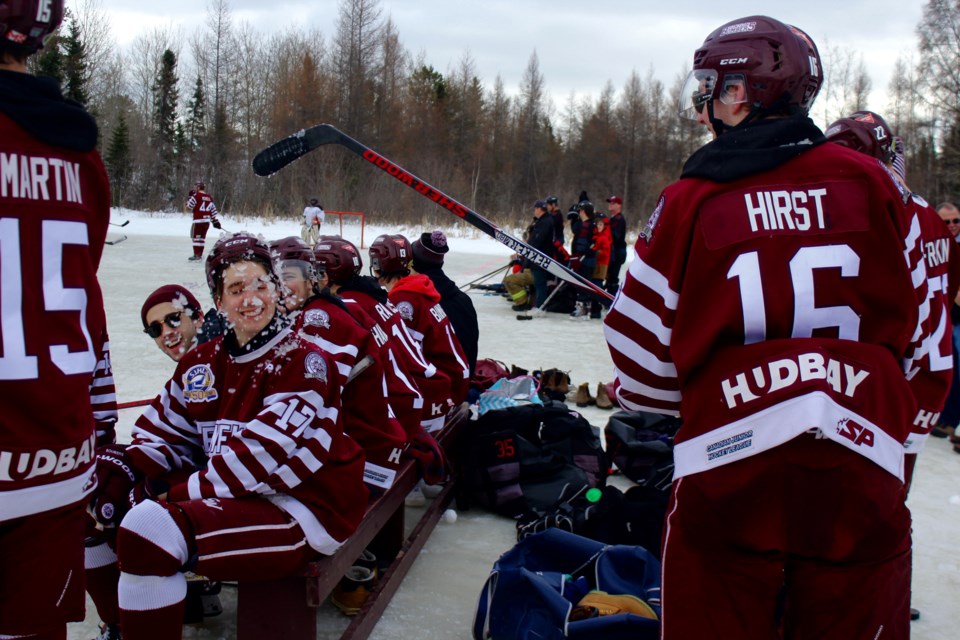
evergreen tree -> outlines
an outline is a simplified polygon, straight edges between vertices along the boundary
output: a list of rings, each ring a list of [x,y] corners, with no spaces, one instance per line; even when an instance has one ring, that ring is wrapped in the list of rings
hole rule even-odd
[[[156,168],[156,183],[161,189],[160,197],[169,205],[173,203],[175,182],[174,166],[177,124],[178,82],[176,71],[177,61],[174,53],[168,48],[161,56],[160,67],[152,87],[153,97],[153,146],[157,153],[158,161]]]
[[[206,103],[202,78],[198,75],[196,81],[195,89],[192,97],[187,106],[185,133],[186,143],[186,148],[190,151],[194,152],[201,148],[203,139],[205,135],[205,119]]]
[[[119,206],[123,202],[131,172],[131,161],[130,134],[124,111],[119,111],[118,120],[110,138],[104,159],[104,163],[109,173],[112,190],[112,204]]]
[[[39,54],[30,58],[30,72],[35,74],[53,78],[58,84],[62,86],[64,79],[64,65],[65,63],[60,44],[61,36],[58,34],[53,34],[47,41],[44,47]],[[36,65],[35,69],[32,64]]]
[[[86,106],[89,98],[87,86],[88,86],[89,76],[86,47],[83,41],[80,26],[76,19],[70,19],[65,35],[60,38],[59,42],[63,49],[63,76],[61,80],[64,96]]]

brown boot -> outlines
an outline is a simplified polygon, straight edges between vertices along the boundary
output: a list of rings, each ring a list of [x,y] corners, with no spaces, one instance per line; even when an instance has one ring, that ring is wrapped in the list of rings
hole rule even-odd
[[[612,410],[614,406],[607,392],[606,386],[602,383],[598,383],[596,395],[596,405],[599,409]]]
[[[596,399],[590,395],[589,383],[583,383],[578,387],[575,402],[578,407],[585,407],[596,404]]]

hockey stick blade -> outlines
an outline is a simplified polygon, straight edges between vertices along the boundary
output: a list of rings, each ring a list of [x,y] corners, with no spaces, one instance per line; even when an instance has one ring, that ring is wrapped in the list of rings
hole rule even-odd
[[[300,131],[269,146],[257,154],[252,163],[255,174],[262,177],[270,176],[320,146],[327,144],[338,142],[338,137],[342,134],[331,125],[319,125]]]
[[[329,124],[321,124],[299,132],[274,144],[257,154],[253,162],[254,172],[262,176],[271,175],[319,146],[327,144],[337,144],[346,148],[389,175],[482,231],[527,260],[562,280],[609,300],[613,297],[602,288],[523,241],[504,231],[487,219],[351,137]]]
[[[129,238],[125,235],[124,235],[119,238],[115,240],[111,241],[109,240],[105,241],[105,244],[110,245],[115,245],[120,243],[128,239]]]
[[[126,220],[122,223],[117,223],[109,222],[110,225],[120,227],[124,227],[128,225],[130,221]]]

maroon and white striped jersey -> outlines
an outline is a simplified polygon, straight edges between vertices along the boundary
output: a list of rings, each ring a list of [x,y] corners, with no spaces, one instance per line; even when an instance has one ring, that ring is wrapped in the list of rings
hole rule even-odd
[[[362,447],[366,455],[364,479],[369,485],[385,491],[392,486],[400,466],[401,454],[407,445],[406,433],[387,403],[387,392],[379,350],[370,332],[359,324],[350,313],[334,301],[321,295],[310,298],[301,311],[294,313],[294,328],[307,340],[321,348],[335,365],[340,373],[343,427],[345,432]]]
[[[907,207],[917,216],[920,223],[921,237],[926,268],[929,305],[928,338],[926,353],[907,375],[918,404],[918,410],[911,424],[910,434],[905,443],[906,453],[919,453],[937,420],[946,400],[953,377],[952,325],[950,312],[960,284],[960,252],[952,235],[938,215],[923,198],[913,193]]]
[[[263,496],[288,513],[301,525],[312,547],[321,553],[332,554],[357,527],[367,507],[367,491],[363,484],[363,453],[357,443],[342,432],[340,410],[340,374],[324,353],[286,328],[278,330],[269,328],[254,338],[255,349],[237,349],[232,333],[200,345],[183,356],[173,376],[133,427],[133,442],[128,450],[138,468],[151,477],[176,476],[193,469],[186,482],[170,488],[169,500]]]
[[[451,383],[446,375],[425,358],[419,346],[408,331],[396,308],[389,300],[378,300],[367,292],[353,289],[347,291],[340,289],[340,294],[349,307],[351,301],[356,302],[372,318],[381,324],[391,347],[391,366],[384,366],[388,370],[388,387],[392,376],[409,380],[421,393],[420,426],[430,433],[442,428],[451,403],[450,396]],[[391,393],[392,406],[403,424],[402,414],[409,408],[399,408]],[[412,438],[414,432],[407,429],[408,436]]]
[[[118,419],[118,412],[116,392],[109,350],[109,341],[105,332],[102,337],[102,357],[97,363],[91,383],[89,392],[96,433],[96,443],[98,447],[114,443],[116,439],[115,427]]]
[[[208,193],[201,191],[200,192],[192,191],[188,197],[185,207],[193,213],[193,222],[211,222],[217,220],[217,208],[212,198]]]
[[[920,221],[903,206],[907,196],[878,161],[833,144],[820,144],[773,169],[726,183],[688,177],[666,187],[636,248],[637,256],[604,324],[616,372],[616,395],[623,408],[683,416],[675,450],[677,478],[726,464],[777,446],[811,430],[867,457],[892,474],[903,479],[904,440],[917,409],[904,373],[924,363],[927,276],[921,250]]]
[[[97,151],[80,152],[40,142],[5,115],[0,113],[0,381],[0,522],[6,521],[83,502],[93,489],[95,417],[108,421],[109,409],[91,398],[98,364],[107,357],[101,337],[106,335],[106,321],[97,273],[108,228],[110,197],[108,177]]]
[[[425,358],[432,363],[450,379],[452,400],[456,405],[466,400],[469,389],[470,374],[468,361],[451,323],[440,303],[440,296],[429,277],[422,274],[413,274],[399,280],[388,295],[407,327],[411,336],[418,342]]]

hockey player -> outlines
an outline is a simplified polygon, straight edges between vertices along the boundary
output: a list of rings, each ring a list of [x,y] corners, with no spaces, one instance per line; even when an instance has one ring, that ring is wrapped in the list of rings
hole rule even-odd
[[[4,189],[0,190],[0,254],[2,258],[2,314],[0,372],[0,638],[56,639],[66,637],[66,622],[84,620],[84,506],[94,486],[94,450],[97,443],[113,442],[117,408],[109,357],[103,299],[97,276],[108,226],[110,198],[108,177],[96,149],[97,129],[94,119],[76,103],[63,99],[55,81],[27,74],[27,61],[63,19],[63,0],[27,0],[0,3],[0,154],[3,158]]]
[[[145,333],[155,341],[159,349],[177,363],[187,351],[196,345],[203,334],[203,316],[200,304],[192,293],[182,285],[170,284],[161,287],[150,294],[142,305],[141,318]]]
[[[206,236],[210,223],[217,229],[222,229],[219,221],[217,208],[210,194],[206,192],[204,181],[196,181],[195,189],[191,191],[185,205],[185,209],[193,214],[193,221],[191,227],[191,236],[193,247],[193,254],[188,260],[193,261],[198,261],[202,259]]]
[[[858,111],[831,124],[824,135],[832,142],[880,160],[901,183],[909,199],[906,206],[918,217],[924,251],[930,307],[928,332],[931,336],[928,352],[908,378],[918,404],[918,410],[910,425],[911,433],[905,444],[905,486],[909,490],[917,457],[937,420],[942,409],[951,383],[953,370],[951,309],[960,283],[960,254],[951,234],[938,215],[921,196],[910,192],[902,175],[893,168],[895,137],[884,119],[878,114],[867,111]]]
[[[190,569],[214,579],[270,579],[285,576],[319,553],[331,555],[356,528],[365,510],[368,495],[362,481],[364,453],[340,428],[339,373],[322,352],[293,333],[278,307],[278,284],[268,246],[248,233],[221,238],[206,259],[206,276],[215,303],[230,325],[226,334],[183,355],[174,375],[134,427],[132,445],[102,448],[98,453],[98,487],[90,508],[103,526],[119,525],[117,546],[120,565],[119,601],[123,634],[131,638],[180,638],[186,582],[182,572]]]
[[[681,99],[681,112],[706,126],[715,138],[688,159],[680,180],[665,189],[636,246],[637,255],[604,324],[615,368],[617,397],[624,408],[683,416],[684,423],[676,437],[674,484],[663,544],[662,639],[686,639],[795,637],[828,639],[909,637],[910,517],[903,498],[903,443],[916,410],[904,372],[912,370],[925,342],[920,320],[926,300],[926,280],[919,239],[919,222],[906,211],[898,184],[875,160],[828,143],[807,115],[824,77],[819,55],[807,33],[771,18],[755,15],[722,25],[697,50]]]
[[[451,380],[450,396],[454,404],[458,405],[467,399],[470,375],[467,359],[450,322],[440,303],[440,295],[429,278],[421,274],[411,274],[409,267],[412,257],[411,243],[402,235],[380,235],[370,246],[369,251],[371,272],[388,292],[388,296],[413,337],[420,346],[425,358],[432,363]]]
[[[294,330],[324,351],[340,372],[344,431],[365,450],[365,481],[372,490],[382,492],[391,487],[400,467],[401,454],[407,445],[406,433],[388,406],[383,364],[373,335],[348,312],[343,302],[328,289],[318,287],[314,252],[299,238],[293,236],[271,243],[271,248],[277,261],[284,286],[288,290],[286,310],[293,322]]]
[[[325,213],[316,198],[311,198],[308,206],[305,207],[303,213],[304,219],[302,223],[301,234],[302,239],[311,247],[317,242],[321,232],[322,225],[325,219]]]

